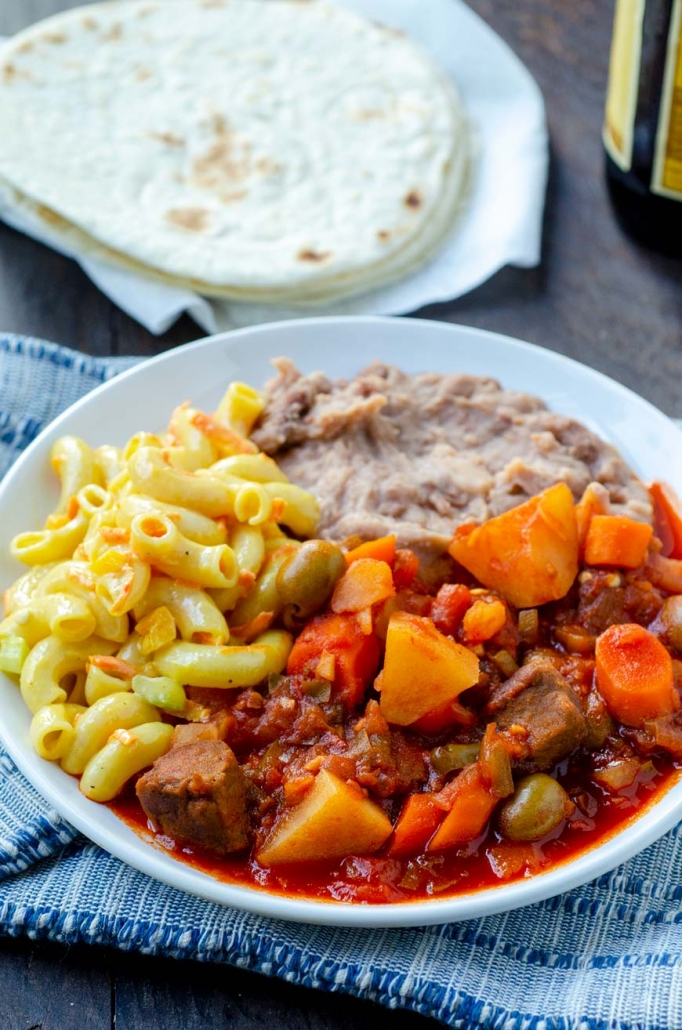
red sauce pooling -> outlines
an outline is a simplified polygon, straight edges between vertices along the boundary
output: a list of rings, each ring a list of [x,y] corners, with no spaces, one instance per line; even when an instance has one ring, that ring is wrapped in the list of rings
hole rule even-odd
[[[175,858],[223,882],[304,899],[372,904],[420,901],[436,897],[452,897],[513,882],[541,873],[572,860],[605,841],[638,817],[679,779],[680,765],[657,756],[650,767],[644,766],[632,785],[612,794],[597,785],[573,757],[561,765],[557,778],[578,804],[570,820],[542,841],[526,844],[504,840],[492,828],[481,838],[466,847],[409,859],[387,859],[382,852],[372,856],[346,858],[332,862],[309,862],[268,869],[244,855],[222,859],[154,832],[131,789],[108,806],[143,839]]]

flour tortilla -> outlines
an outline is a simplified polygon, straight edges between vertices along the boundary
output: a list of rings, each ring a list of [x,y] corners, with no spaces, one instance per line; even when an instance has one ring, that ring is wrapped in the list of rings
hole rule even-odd
[[[465,198],[471,144],[462,108],[449,82],[429,58],[403,36],[318,0],[164,0],[164,4],[133,0],[74,9],[31,28],[0,49],[0,184],[18,207],[80,253],[210,295],[277,303],[319,303],[371,289],[414,270],[436,251],[450,232]]]

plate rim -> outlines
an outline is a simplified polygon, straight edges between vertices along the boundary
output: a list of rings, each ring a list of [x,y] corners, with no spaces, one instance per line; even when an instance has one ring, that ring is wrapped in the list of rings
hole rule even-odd
[[[110,830],[96,821],[94,827],[42,773],[52,767],[35,756],[25,744],[12,738],[0,720],[0,741],[29,783],[68,822],[111,855],[156,880],[209,901],[267,917],[320,925],[374,928],[440,924],[491,915],[543,901],[578,887],[616,868],[668,832],[682,816],[682,774],[623,829],[581,854],[530,878],[461,895],[380,905],[365,905],[294,897],[219,880],[157,849],[106,808],[105,812],[115,821]],[[528,357],[543,355],[541,360],[566,366],[592,379],[597,385],[638,404],[682,441],[682,431],[665,413],[627,387],[603,373],[565,355],[507,335],[460,324],[415,318],[395,318],[388,316],[321,316],[269,323],[220,333],[168,350],[119,373],[80,398],[45,427],[19,457],[0,482],[0,513],[12,489],[14,478],[23,471],[46,436],[52,434],[76,412],[91,404],[101,393],[126,384],[127,378],[195,351],[225,344],[235,348],[245,338],[308,326],[393,324],[411,323],[415,330],[471,337],[502,343]],[[16,685],[3,675],[2,680],[16,690]],[[117,836],[114,827],[128,831]]]

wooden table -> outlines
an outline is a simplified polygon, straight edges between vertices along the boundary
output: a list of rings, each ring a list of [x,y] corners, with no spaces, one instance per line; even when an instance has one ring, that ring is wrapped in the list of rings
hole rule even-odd
[[[507,269],[469,296],[422,312],[424,316],[484,327],[523,338],[587,362],[642,394],[669,414],[682,416],[682,265],[635,248],[619,231],[610,211],[603,177],[600,132],[613,5],[600,0],[518,0],[513,4],[471,0],[471,4],[513,47],[535,75],[546,97],[553,156],[548,194],[542,266],[535,270]],[[393,1030],[427,1029],[434,1022],[408,1013],[384,1013],[371,1004],[294,987],[228,968],[150,959],[101,949],[71,948],[4,940],[0,942],[0,1026],[5,1030],[145,1030],[198,1030],[208,1024],[249,1030],[262,1027],[363,1030],[388,1019]],[[202,335],[188,317],[161,338],[153,337],[108,302],[73,263],[6,228],[0,226],[0,329],[36,335],[99,355],[130,354],[150,355]],[[75,4],[74,0],[1,0],[0,35],[13,33],[28,23]]]

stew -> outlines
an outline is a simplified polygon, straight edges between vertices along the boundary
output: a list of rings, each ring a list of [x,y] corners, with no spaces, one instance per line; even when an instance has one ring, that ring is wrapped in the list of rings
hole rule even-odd
[[[588,496],[577,505],[561,483],[502,516],[457,530],[450,548],[454,563],[439,583],[421,583],[417,558],[390,539],[336,545],[309,540],[278,571],[282,623],[296,636],[285,672],[241,691],[187,688],[196,721],[175,721],[171,749],[110,805],[137,831],[182,860],[223,880],[316,899],[377,904],[468,892],[542,872],[583,852],[617,832],[676,780],[682,760],[682,604],[675,553],[644,525],[591,508]],[[657,510],[658,521],[671,518],[668,494]]]

